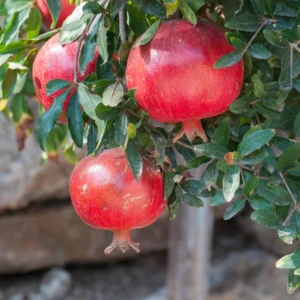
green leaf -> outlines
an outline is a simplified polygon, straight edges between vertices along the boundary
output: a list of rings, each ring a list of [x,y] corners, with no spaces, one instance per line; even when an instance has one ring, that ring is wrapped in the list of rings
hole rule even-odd
[[[259,178],[254,176],[250,179],[250,180],[246,182],[243,192],[245,197],[249,200],[252,200],[253,198],[253,193],[256,188],[257,187],[259,182]]]
[[[122,84],[118,82],[115,83],[110,85],[105,89],[105,90],[103,94],[103,104],[107,106],[114,107],[118,105],[122,100],[124,95],[124,92]]]
[[[259,149],[270,141],[274,136],[276,132],[274,130],[270,129],[264,129],[262,130],[258,130],[246,136],[244,136],[241,142],[238,147],[238,151],[240,154],[245,156]]]
[[[12,56],[14,55],[12,54],[3,54],[5,55],[0,55],[0,66],[1,66],[5,63],[6,63],[8,59]]]
[[[196,158],[196,155],[194,151],[185,147],[180,145],[181,144],[175,144],[175,147],[178,152],[183,156],[186,162],[190,161]]]
[[[251,3],[257,13],[261,15],[268,14],[268,15],[272,15],[274,11],[275,7],[276,0],[250,0]]]
[[[96,110],[96,116],[101,120],[107,120],[115,117],[120,113],[120,109],[117,107],[110,107],[106,106],[102,103],[101,103],[97,105]]]
[[[226,203],[226,200],[225,199],[222,191],[218,191],[212,198],[210,201],[210,206],[214,207],[222,205]]]
[[[255,74],[251,76],[251,81],[253,84],[253,91],[254,95],[258,98],[265,97],[266,95],[265,91],[264,90],[264,85],[262,81],[258,75],[256,74]]]
[[[272,145],[276,147],[278,150],[283,151],[285,150],[292,145],[293,145],[293,141],[290,140],[286,138],[277,136],[272,140]]]
[[[48,110],[40,117],[37,128],[37,139],[42,150],[45,151],[44,146],[47,137],[54,126],[56,122],[62,111],[64,102],[67,98],[71,90],[72,89],[69,89],[65,91],[60,95],[56,97],[52,105],[49,110]]]
[[[197,12],[201,7],[205,5],[205,1],[203,0],[185,0],[188,5],[192,8],[194,12]]]
[[[287,50],[282,57],[281,62],[281,72],[279,78],[280,89],[286,91],[290,90],[293,88],[292,83],[291,71],[290,56],[291,55],[289,50]]]
[[[255,43],[251,45],[248,50],[249,54],[254,57],[260,59],[267,59],[271,57],[272,55],[270,51],[263,45],[261,44]]]
[[[293,270],[291,270],[288,272],[287,289],[287,293],[289,294],[293,294],[300,286],[300,275],[299,277],[296,273],[295,275]]]
[[[110,9],[112,16],[115,16],[120,10],[124,9],[125,5],[126,7],[127,0],[114,0],[110,1]]]
[[[92,154],[95,151],[97,143],[97,128],[93,121],[91,122],[88,133],[87,144],[88,154]]]
[[[80,103],[83,108],[85,112],[90,118],[95,120],[97,117],[96,112],[96,108],[102,100],[100,96],[92,93],[89,90],[87,86],[81,83],[80,83],[78,87],[78,94]]]
[[[226,147],[228,146],[228,143],[230,135],[230,130],[229,121],[230,121],[228,117],[226,117],[222,119],[217,128],[215,132],[214,143],[222,145]]]
[[[234,165],[227,169],[227,170],[225,173],[223,180],[223,194],[226,201],[226,202],[230,202],[234,197],[236,191],[239,187],[240,183],[240,167],[239,169],[238,165]]]
[[[126,150],[126,157],[130,168],[132,172],[133,176],[137,182],[139,182],[142,174],[143,169],[143,165],[141,157],[138,151],[137,145],[131,140],[128,143]]]
[[[150,0],[152,1],[146,0],[133,0],[134,3],[137,8],[145,12],[150,15],[155,16],[159,18],[164,18],[166,15],[166,11],[164,6],[162,2],[158,0]]]
[[[223,217],[224,220],[229,220],[237,214],[245,207],[246,201],[245,199],[241,199],[232,203],[226,210]]]
[[[46,95],[49,96],[60,90],[70,87],[71,83],[71,82],[65,80],[59,79],[55,79],[48,82],[47,81],[46,90]]]
[[[148,44],[152,39],[156,33],[160,25],[161,20],[158,20],[152,24],[137,41],[134,45],[133,48],[133,49],[140,46]]]
[[[164,163],[165,153],[166,140],[162,134],[154,132],[151,132],[150,136],[155,146],[156,156],[156,164],[159,165]]]
[[[214,161],[210,163],[207,168],[203,175],[204,179],[204,182],[206,186],[208,186],[217,182],[218,177],[219,173],[217,168],[216,167],[216,161]]]
[[[30,11],[29,17],[26,23],[26,28],[27,32],[26,37],[28,39],[36,38],[38,35],[40,31],[42,23],[42,17],[40,12],[36,7],[32,7]]]
[[[197,23],[197,18],[194,12],[185,0],[179,0],[179,8],[184,18],[188,21],[194,25],[198,24]]]
[[[119,145],[123,145],[126,139],[128,122],[128,118],[124,110],[116,117],[115,122],[113,127],[114,135],[114,141]]]
[[[276,159],[273,151],[270,147],[266,146],[265,145],[266,152],[267,150],[268,155],[263,161],[264,168],[270,173],[274,173],[275,169],[276,169],[277,165]]]
[[[243,96],[239,98],[230,105],[229,110],[235,114],[239,114],[244,113],[249,111],[250,107],[249,104],[251,100],[252,102],[252,98],[250,98],[246,96]]]
[[[61,0],[47,0],[47,5],[52,18],[52,22],[50,28],[50,29],[54,29],[56,25],[60,15],[61,11]]]
[[[186,180],[182,181],[181,185],[182,189],[188,193],[188,194],[197,195],[199,190],[202,186],[201,182],[199,180],[195,180],[189,179],[190,180]]]
[[[263,21],[263,19],[259,16],[252,14],[247,14],[242,14],[235,16],[228,21],[225,25],[228,28],[236,30],[250,32],[254,32],[258,30],[261,25]]]
[[[298,5],[297,7],[296,1],[294,5],[292,3],[284,1],[279,1],[277,0],[276,3],[274,14],[279,16],[290,17],[296,17],[299,11],[299,2]]]
[[[139,10],[135,7],[132,5],[127,4],[127,6],[126,6],[129,18],[128,23],[129,21],[129,26],[136,35],[139,36],[143,34],[148,28],[149,27],[149,23],[145,13]]]
[[[107,34],[107,31],[105,27],[104,17],[101,17],[100,19],[97,36],[97,42],[99,54],[100,54],[104,64],[105,63],[109,60],[108,59],[109,55],[108,54]]]
[[[32,0],[18,0],[17,6],[16,4],[16,0],[7,0],[3,3],[5,4],[6,11],[7,9],[8,14],[13,14],[13,13],[21,11],[31,6],[32,4]]]
[[[277,33],[269,29],[264,29],[263,32],[264,36],[269,43],[274,46],[277,47],[281,48],[285,48],[285,47],[282,43],[280,39],[280,38]]]
[[[14,91],[15,86],[17,81],[17,72],[14,70],[8,70],[4,78],[2,85],[2,89],[3,97],[4,99],[8,99],[12,94]]]
[[[183,165],[187,168],[197,168],[204,163],[208,162],[209,160],[210,159],[204,156],[200,156],[195,158],[194,158],[191,160],[188,161]]]
[[[178,0],[164,0],[164,4],[166,8],[166,17],[170,17],[171,16],[176,12],[178,8],[179,2]]]
[[[278,186],[274,188],[271,188],[263,184],[259,184],[257,188],[256,189],[256,193],[260,196],[264,198],[271,203],[281,206],[283,206],[291,204],[291,198],[289,194],[286,189],[285,190],[282,186]]]
[[[203,155],[211,158],[218,159],[224,159],[225,154],[229,151],[228,150],[225,146],[216,144],[208,143],[204,144],[202,144],[194,146],[195,151],[199,152]]]
[[[300,142],[296,142],[291,146],[289,147],[284,151],[282,153],[279,157],[277,162],[277,166],[280,171],[284,171],[284,169],[294,164],[300,157]]]
[[[241,60],[242,58],[242,57],[241,53],[235,52],[231,52],[221,57],[215,62],[214,67],[215,68],[217,69],[231,66],[235,64]]]
[[[294,270],[300,268],[300,251],[298,248],[298,250],[279,259],[276,263],[276,267],[280,269],[290,269]]]
[[[285,171],[286,173],[294,176],[300,177],[300,162],[297,163],[289,168]]]
[[[48,39],[52,37],[54,35],[59,32],[59,29],[55,29],[51,31],[49,31],[47,32],[37,36],[38,37],[31,38],[31,42],[33,42],[35,44]]]
[[[77,146],[82,149],[83,143],[83,124],[82,113],[80,105],[79,96],[77,89],[76,91],[72,96],[68,105],[67,111],[68,127],[70,131],[73,140],[76,146]]]
[[[182,189],[178,186],[176,186],[175,189],[175,196],[173,199],[171,198],[168,204],[169,212],[170,216],[170,220],[174,220],[178,214],[181,208],[181,205],[183,197],[183,193]]]
[[[276,211],[272,208],[270,209],[259,209],[255,211],[251,214],[251,219],[256,222],[260,224],[269,228],[275,229],[279,229],[282,225],[281,224],[282,220],[280,218],[276,213]]]
[[[193,195],[185,194],[183,195],[183,199],[182,201],[190,206],[194,207],[199,208],[204,206],[204,202],[198,197]]]
[[[164,185],[164,198],[167,199],[172,195],[175,185],[174,178],[175,174],[173,173],[165,172],[164,180],[165,178]]]
[[[300,114],[299,112],[295,119],[293,128],[295,137],[300,137]]]

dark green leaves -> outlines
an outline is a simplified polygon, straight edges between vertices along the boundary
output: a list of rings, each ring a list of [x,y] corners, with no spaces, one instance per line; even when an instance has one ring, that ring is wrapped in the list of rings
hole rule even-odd
[[[199,208],[204,206],[204,202],[198,197],[194,195],[186,194],[183,195],[183,199],[182,201],[190,206]]]
[[[217,69],[231,66],[235,64],[241,60],[242,58],[242,54],[238,52],[231,52],[225,55],[220,58],[215,62],[214,67],[215,68]]]
[[[256,191],[258,195],[264,198],[270,202],[271,203],[281,206],[287,205],[291,204],[291,198],[287,190],[280,186],[274,187],[276,188],[271,188],[263,184],[259,184],[256,190]]]
[[[249,134],[249,135],[244,136],[244,137],[238,147],[238,151],[240,154],[245,156],[251,153],[260,148],[271,140],[275,134],[275,131],[271,129],[267,129],[263,130],[258,130]]]
[[[282,171],[289,166],[293,165],[300,157],[300,142],[296,142],[298,143],[295,143],[291,146],[286,149],[279,157],[277,163],[277,165],[279,170]]]
[[[106,63],[108,59],[107,38],[107,31],[105,27],[104,18],[103,16],[102,16],[99,24],[97,36],[97,42],[99,54],[100,54],[103,60],[103,63]]]
[[[116,83],[109,85],[105,90],[103,94],[103,103],[104,105],[113,107],[118,105],[122,100],[124,93],[123,87],[121,83],[117,82]]]
[[[79,94],[77,90],[76,91],[72,96],[68,105],[67,113],[68,125],[72,138],[75,144],[80,148],[82,148],[83,144],[83,126],[82,113],[80,105]]]
[[[164,187],[164,198],[167,199],[172,195],[175,185],[174,178],[175,174],[173,173],[165,172],[165,175],[164,180],[165,178]]]
[[[119,145],[123,145],[126,139],[128,122],[128,119],[126,114],[125,111],[123,111],[116,117],[113,129],[114,133],[114,141]]]
[[[52,128],[54,127],[55,123],[62,111],[64,101],[65,101],[69,94],[71,90],[72,89],[68,89],[60,95],[56,97],[52,105],[48,111],[47,111],[40,117],[39,122],[37,128],[37,138],[39,143],[42,150],[45,150],[44,147],[45,142]]]
[[[87,115],[91,118],[95,120],[96,118],[96,112],[95,110],[98,104],[101,103],[102,100],[100,96],[94,94],[89,91],[88,87],[81,83],[80,83],[78,87],[78,94],[80,103],[84,110]]]
[[[163,163],[164,162],[165,154],[165,147],[166,141],[163,135],[159,133],[155,132],[151,132],[150,136],[155,146],[156,156],[156,164],[159,165]]]
[[[300,137],[300,114],[299,112],[295,119],[293,128],[295,137]]]
[[[179,7],[182,14],[184,18],[194,25],[198,24],[197,23],[197,18],[194,12],[185,0],[179,0]]]
[[[263,22],[263,20],[260,16],[251,14],[242,14],[235,16],[228,21],[225,25],[228,28],[241,31],[253,32],[257,31]]]
[[[203,144],[197,145],[194,147],[195,151],[196,151],[208,157],[218,159],[223,159],[225,155],[228,151],[226,147],[222,145],[206,143],[207,144]]]
[[[252,56],[259,59],[266,59],[270,58],[272,54],[271,53],[264,45],[255,43],[250,46],[248,50],[248,53]]]
[[[223,217],[224,220],[229,220],[235,216],[237,214],[245,207],[246,201],[245,199],[241,199],[232,203],[226,210]]]
[[[49,9],[52,18],[52,22],[50,28],[53,29],[55,27],[60,15],[61,11],[61,0],[47,0],[47,5]]]
[[[230,202],[234,197],[236,191],[239,187],[240,183],[240,169],[238,165],[234,165],[227,169],[227,170],[225,173],[223,180],[223,194],[226,201],[226,202]]]
[[[133,48],[139,47],[140,46],[145,45],[150,42],[156,33],[160,25],[161,20],[158,20],[152,24],[140,38],[134,45]]]
[[[143,169],[143,165],[141,157],[138,151],[137,145],[132,141],[130,140],[127,146],[126,151],[126,156],[129,166],[136,181],[139,182],[142,174]]]
[[[56,80],[52,80],[48,82],[47,81],[46,90],[46,94],[49,96],[53,94],[58,91],[68,87],[71,85],[71,82],[65,80],[59,79],[54,79]]]
[[[133,0],[133,3],[141,10],[145,12],[150,15],[155,16],[159,18],[164,18],[166,14],[166,11],[164,6],[162,2],[158,0],[150,0],[152,1],[146,0]]]

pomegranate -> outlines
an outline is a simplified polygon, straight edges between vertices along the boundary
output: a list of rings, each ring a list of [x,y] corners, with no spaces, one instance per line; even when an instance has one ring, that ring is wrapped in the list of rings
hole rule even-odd
[[[239,94],[243,83],[243,63],[239,62],[232,66],[216,70],[213,65],[220,57],[236,50],[226,42],[223,29],[212,23],[201,21],[195,26],[184,20],[174,19],[161,24],[152,41],[145,45],[136,47],[131,50],[127,64],[126,75],[128,89],[136,88],[136,99],[140,107],[149,113],[151,118],[158,121],[171,123],[182,122],[182,129],[174,139],[174,143],[185,134],[191,142],[197,133],[207,143],[207,137],[199,120],[215,116],[225,112]]]
[[[124,252],[130,247],[139,253],[139,244],[133,242],[131,235],[131,229],[145,227],[156,221],[158,217],[162,214],[166,206],[166,202],[163,197],[163,176],[159,169],[153,164],[147,160],[143,158],[143,170],[140,182],[135,180],[128,165],[125,154],[120,148],[106,150],[97,157],[91,155],[84,158],[74,169],[71,175],[69,188],[71,200],[78,215],[89,225],[95,228],[114,231],[113,241],[110,246],[106,248],[104,252],[109,255],[115,248]]]
[[[61,12],[55,28],[57,28],[61,27],[63,23],[68,16],[72,14],[72,13],[76,7],[76,5],[75,4],[71,5],[68,0],[61,0]],[[47,3],[47,0],[37,0],[37,6],[41,13],[42,14],[43,22],[46,26],[50,27],[50,26],[52,22],[52,17],[49,10]]]
[[[63,92],[59,91],[49,96],[46,95],[46,86],[49,81],[56,79],[61,79],[73,82],[74,78],[74,64],[76,51],[78,42],[76,41],[63,45],[59,44],[59,33],[55,35],[44,44],[36,56],[33,66],[33,82],[37,96],[40,102],[46,110],[50,108],[55,98]],[[95,58],[88,64],[84,76],[78,74],[79,81],[83,80],[88,75],[95,72],[98,55],[98,51],[95,51]],[[65,114],[69,101],[74,91],[72,91],[64,104],[64,111],[60,119],[62,121],[66,121]]]

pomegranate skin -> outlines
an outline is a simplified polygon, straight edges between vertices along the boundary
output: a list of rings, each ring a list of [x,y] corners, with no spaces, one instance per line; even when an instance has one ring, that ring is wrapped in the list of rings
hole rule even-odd
[[[106,150],[97,157],[88,156],[81,161],[74,169],[71,175],[69,188],[71,200],[78,215],[89,225],[97,229],[112,230],[115,234],[112,249],[106,249],[107,254],[116,247],[125,250],[129,247],[127,242],[133,243],[130,234],[130,230],[136,228],[143,228],[155,222],[165,209],[166,205],[163,194],[164,187],[162,174],[158,168],[147,160],[143,159],[143,172],[139,183],[135,180],[128,165],[125,154],[120,148]]]
[[[194,121],[218,115],[226,111],[231,103],[238,97],[243,83],[243,65],[242,61],[230,67],[219,69],[212,68],[214,64],[221,56],[236,50],[227,43],[223,29],[211,23],[201,21],[195,26],[182,19],[175,19],[161,24],[152,41],[145,45],[137,47],[131,50],[127,64],[126,77],[128,89],[136,88],[136,99],[139,105],[143,110],[147,111],[152,119],[162,122],[184,122],[188,121],[196,126]]]
[[[40,102],[47,111],[50,108],[55,98],[63,92],[61,91],[56,92],[50,96],[46,96],[46,86],[49,81],[56,79],[61,79],[73,82],[74,78],[74,64],[77,45],[77,41],[72,42],[65,45],[59,44],[59,33],[48,40],[40,49],[35,59],[33,66],[33,82],[37,96]],[[80,82],[88,75],[96,71],[96,64],[98,56],[98,51],[95,51],[95,58],[88,64],[84,75],[79,74],[78,78]],[[69,95],[64,104],[63,110],[63,114],[60,118],[61,121],[65,121],[65,114],[69,101],[75,90],[69,94]]]
[[[76,5],[75,4],[71,5],[68,0],[61,0],[61,12],[55,28],[57,28],[61,27],[63,23],[68,16],[72,14],[72,13],[76,7]],[[43,19],[43,23],[49,28],[52,22],[52,18],[46,0],[37,0],[37,6],[41,13]]]

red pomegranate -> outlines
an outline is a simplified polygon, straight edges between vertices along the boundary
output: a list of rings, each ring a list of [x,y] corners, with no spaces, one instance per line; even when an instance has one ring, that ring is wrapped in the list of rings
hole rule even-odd
[[[74,64],[77,45],[77,41],[72,42],[65,45],[59,44],[59,33],[55,35],[44,44],[36,56],[33,66],[33,82],[38,99],[46,110],[50,108],[55,98],[62,93],[61,91],[57,92],[50,96],[46,96],[46,86],[49,81],[56,79],[61,79],[73,82],[74,78]],[[98,51],[95,51],[95,57],[87,66],[84,76],[79,74],[79,81],[83,80],[88,75],[96,71],[96,64],[98,56]],[[68,103],[73,93],[72,91],[64,104],[64,112],[60,119],[61,121],[65,121],[65,114],[68,104]]]
[[[220,57],[236,50],[226,42],[223,29],[211,23],[201,21],[195,26],[184,20],[176,19],[162,23],[151,42],[145,45],[137,47],[131,50],[127,64],[126,75],[128,89],[136,88],[136,99],[140,107],[149,113],[150,117],[157,121],[170,123],[182,122],[182,129],[175,138],[174,143],[185,134],[190,141],[198,134],[206,142],[207,138],[201,124],[201,119],[216,116],[226,111],[231,103],[236,99],[240,92],[243,81],[243,63],[239,62],[232,66],[216,70],[213,65]]]
[[[76,7],[76,5],[75,4],[71,5],[68,0],[61,0],[61,12],[55,28],[57,28],[61,27],[63,23],[68,16],[72,14],[72,13]],[[50,26],[52,22],[52,18],[47,4],[47,0],[37,0],[37,6],[42,14],[43,22],[46,26],[50,27]]]
[[[120,148],[106,150],[96,157],[90,155],[84,158],[74,169],[71,175],[69,188],[71,200],[78,215],[89,225],[95,228],[114,231],[114,235],[112,243],[109,247],[104,250],[107,255],[116,248],[124,252],[130,247],[139,253],[139,244],[133,242],[131,236],[131,229],[145,227],[156,221],[158,217],[162,214],[166,206],[166,202],[163,197],[163,176],[159,169],[153,164],[147,160],[143,159],[143,170],[140,182],[135,180],[128,165],[125,154]]]

